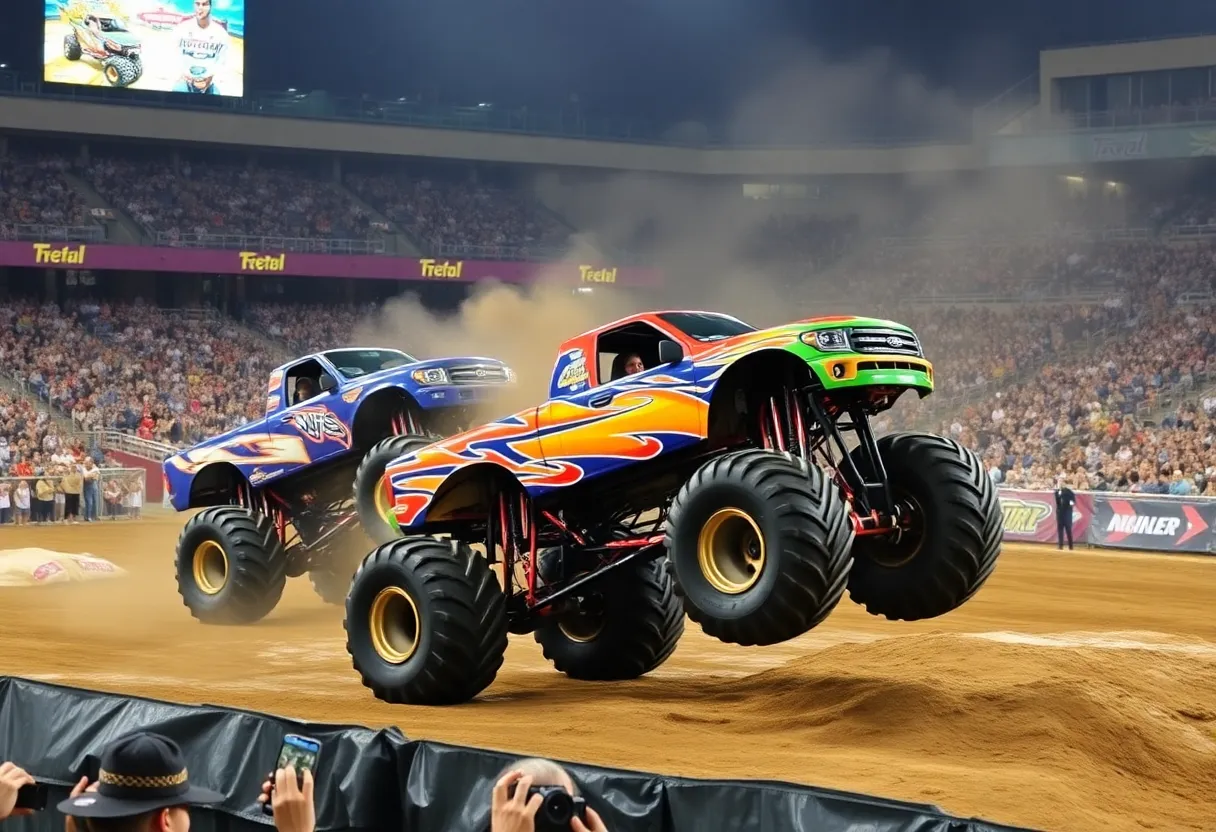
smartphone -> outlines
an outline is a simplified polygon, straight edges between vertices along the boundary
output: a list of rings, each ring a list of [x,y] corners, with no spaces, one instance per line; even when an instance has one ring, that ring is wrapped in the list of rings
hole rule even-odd
[[[21,786],[18,791],[14,809],[27,809],[35,811],[41,811],[45,809],[48,802],[49,792],[48,785],[41,783],[35,783]]]
[[[284,739],[275,767],[274,772],[289,765],[293,766],[297,773],[298,781],[302,788],[303,780],[302,772],[306,768],[316,774],[316,762],[322,745],[318,740],[300,735],[288,734]],[[273,814],[272,803],[268,801],[261,805],[264,814]],[[273,770],[268,776],[271,781],[273,795]]]

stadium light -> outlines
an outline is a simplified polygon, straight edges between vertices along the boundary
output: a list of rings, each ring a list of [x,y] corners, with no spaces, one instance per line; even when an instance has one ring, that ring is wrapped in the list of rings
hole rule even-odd
[[[7,69],[9,64],[5,63],[0,63],[0,69]]]

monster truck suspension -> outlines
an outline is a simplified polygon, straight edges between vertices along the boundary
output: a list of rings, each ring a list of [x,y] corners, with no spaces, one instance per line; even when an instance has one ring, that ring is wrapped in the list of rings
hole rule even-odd
[[[625,507],[591,528],[581,528],[550,510],[538,509],[525,492],[514,490],[497,492],[485,521],[486,556],[491,564],[500,562],[496,552],[501,551],[503,590],[507,597],[513,632],[528,632],[538,618],[562,612],[593,584],[633,562],[662,554],[662,526],[665,509],[639,510]],[[541,586],[542,551],[561,551],[561,570],[573,574],[557,576],[550,574]],[[517,574],[516,565],[522,566],[522,577]],[[651,519],[642,519],[645,514],[654,514]]]
[[[799,389],[788,389],[765,400],[757,413],[757,431],[761,446],[766,449],[790,453],[827,470],[848,499],[853,526],[857,535],[898,535],[908,521],[900,505],[893,499],[886,474],[868,418],[876,405],[899,391],[867,390],[868,398],[836,401],[818,388],[809,386]],[[844,436],[851,432],[856,439],[862,465],[851,451]]]
[[[344,530],[358,523],[357,514],[350,508],[348,499],[319,503],[313,491],[302,492],[294,503],[268,487],[256,490],[244,485],[239,485],[232,503],[247,509],[253,514],[270,518],[292,566],[288,572],[293,576],[302,574],[312,567],[312,554],[323,552],[327,544]]]
[[[423,433],[411,409],[407,408],[403,408],[391,417],[391,431],[392,435],[401,435],[406,434],[415,435]]]

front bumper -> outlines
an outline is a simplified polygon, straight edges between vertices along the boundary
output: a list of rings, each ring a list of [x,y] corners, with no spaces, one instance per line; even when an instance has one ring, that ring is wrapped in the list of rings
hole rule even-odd
[[[923,397],[934,390],[934,373],[932,363],[922,358],[909,356],[876,354],[869,355],[828,356],[808,361],[827,390],[858,387],[892,387],[917,389]]]
[[[419,405],[424,409],[433,409],[468,406],[490,401],[511,388],[511,383],[490,383],[492,384],[452,385],[429,385],[418,388],[415,395]]]

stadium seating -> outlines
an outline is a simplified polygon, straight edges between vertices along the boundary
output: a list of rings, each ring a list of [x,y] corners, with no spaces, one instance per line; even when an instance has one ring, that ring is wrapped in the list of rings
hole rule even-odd
[[[1104,198],[1078,199],[1054,212],[1057,234],[1003,237],[992,231],[994,218],[977,213],[955,228],[961,236],[931,244],[913,239],[917,222],[894,225],[884,245],[857,244],[859,227],[848,219],[772,214],[742,253],[764,262],[795,263],[826,274],[879,313],[915,326],[938,368],[938,393],[921,404],[905,400],[879,424],[887,430],[914,423],[953,434],[983,454],[1002,483],[1044,486],[1062,472],[1078,487],[1212,491],[1216,477],[1216,395],[1203,395],[1216,376],[1216,327],[1202,302],[1212,294],[1214,249],[1200,233],[1191,245],[1176,242],[1216,218],[1216,200],[1203,193],[1160,195],[1111,211]],[[86,204],[60,173],[73,169],[113,205],[168,243],[207,233],[334,239],[378,234],[360,199],[430,248],[470,256],[542,256],[563,246],[569,230],[527,195],[504,184],[474,184],[440,172],[363,170],[345,175],[344,186],[298,168],[253,169],[215,161],[135,160],[101,154],[82,165],[62,158],[15,153],[0,159],[0,237],[40,224],[89,225]],[[111,428],[182,446],[259,416],[264,374],[286,357],[345,342],[370,308],[255,303],[243,310],[247,327],[214,314],[188,314],[139,305],[79,305],[64,310],[11,302],[0,309],[0,353],[4,374],[81,429]],[[57,429],[26,400],[0,399],[0,432],[9,456],[32,457]],[[1076,303],[1024,305],[1060,292],[1074,294]],[[1172,228],[1173,244],[1153,236],[1161,228]]]
[[[95,231],[101,231],[92,221],[83,197],[64,180],[60,173],[69,168],[68,162],[61,157],[45,154],[35,155],[14,152],[0,157],[0,240],[23,239],[63,239],[65,230],[85,228]]]

